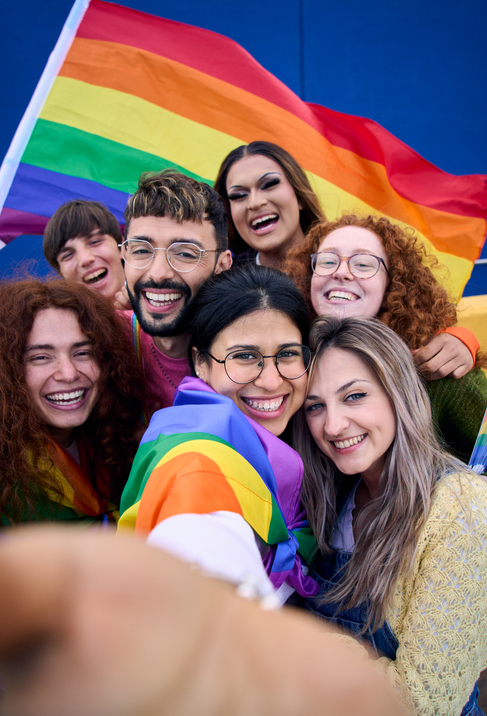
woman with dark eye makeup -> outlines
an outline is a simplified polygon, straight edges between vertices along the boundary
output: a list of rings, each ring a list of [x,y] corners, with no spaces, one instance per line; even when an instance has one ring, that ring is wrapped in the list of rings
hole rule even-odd
[[[221,195],[231,218],[229,237],[230,247],[236,256],[236,262],[253,261],[282,270],[287,252],[291,246],[301,243],[309,229],[317,222],[325,218],[318,199],[303,170],[292,156],[284,149],[270,142],[257,141],[235,148],[223,161],[214,186]]]

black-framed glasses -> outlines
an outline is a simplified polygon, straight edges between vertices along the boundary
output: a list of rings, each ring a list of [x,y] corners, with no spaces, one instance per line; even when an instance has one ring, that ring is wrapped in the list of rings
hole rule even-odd
[[[218,359],[207,351],[202,351],[215,361],[224,365],[227,376],[234,382],[240,384],[251,383],[259,377],[264,367],[264,359],[273,358],[278,372],[284,379],[293,380],[297,379],[306,373],[310,365],[312,354],[308,347],[297,344],[292,344],[283,348],[277,353],[273,355],[264,355],[253,349],[243,349],[232,351],[222,360]]]
[[[340,266],[342,261],[346,261],[349,271],[355,278],[364,279],[371,278],[376,275],[382,263],[388,276],[390,275],[382,258],[368,253],[358,253],[351,256],[340,256],[334,252],[320,252],[311,255],[311,268],[314,273],[320,276],[324,276],[334,274]]]
[[[179,242],[171,244],[169,247],[165,248],[154,247],[150,242],[140,239],[129,239],[118,245],[121,250],[124,261],[130,266],[137,269],[143,269],[149,267],[153,261],[157,251],[161,250],[166,252],[166,257],[169,264],[173,269],[179,273],[189,272],[195,270],[199,265],[204,254],[220,252],[220,249],[209,250],[207,249],[202,249],[196,244],[189,242]]]

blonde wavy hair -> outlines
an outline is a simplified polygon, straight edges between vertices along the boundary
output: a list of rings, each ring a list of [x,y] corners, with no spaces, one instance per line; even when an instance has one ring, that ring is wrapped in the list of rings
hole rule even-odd
[[[369,618],[364,631],[371,625],[375,631],[383,622],[385,612],[392,599],[394,585],[401,572],[409,573],[412,568],[418,537],[431,509],[431,501],[437,480],[446,473],[466,469],[464,465],[442,451],[434,433],[430,403],[406,345],[392,330],[376,319],[320,317],[313,325],[310,336],[310,346],[315,353],[309,379],[311,386],[316,365],[328,349],[337,348],[355,353],[373,371],[389,398],[395,414],[397,425],[395,439],[386,454],[385,464],[380,480],[381,496],[371,501],[359,514],[356,524],[357,539],[351,560],[339,583],[322,602],[338,602],[343,609],[366,602],[370,603]],[[310,434],[306,421],[306,413],[304,407],[294,416],[293,445],[303,459],[304,469],[302,496],[309,522],[322,552],[328,552],[331,533],[336,522],[339,497],[350,490],[357,478],[343,475],[329,458],[322,453]]]

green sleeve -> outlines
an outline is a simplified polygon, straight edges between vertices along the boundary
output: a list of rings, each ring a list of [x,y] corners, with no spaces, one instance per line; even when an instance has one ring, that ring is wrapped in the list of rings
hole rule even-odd
[[[481,369],[475,369],[460,379],[446,378],[427,382],[425,386],[431,402],[433,420],[438,436],[448,451],[468,464],[487,404],[487,378]]]

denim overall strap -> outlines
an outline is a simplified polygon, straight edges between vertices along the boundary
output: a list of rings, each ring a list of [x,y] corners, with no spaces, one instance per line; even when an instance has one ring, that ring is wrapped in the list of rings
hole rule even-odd
[[[367,617],[368,604],[363,604],[337,612],[337,605],[332,603],[326,604],[318,604],[319,600],[336,585],[351,557],[351,552],[335,551],[329,554],[322,554],[318,557],[309,573],[320,584],[320,591],[313,597],[308,597],[305,601],[305,609],[330,622],[342,627],[357,636],[363,628]],[[385,656],[391,660],[395,659],[398,642],[386,621],[382,626],[374,632],[370,628],[358,637],[370,645],[378,655]]]
[[[337,611],[337,604],[319,604],[319,600],[333,588],[341,577],[351,557],[351,553],[338,550],[328,554],[320,554],[309,573],[320,585],[320,590],[315,596],[305,598],[304,603],[304,608],[315,615],[339,626],[350,632],[354,635],[358,635],[366,621],[368,607],[367,603],[348,609]],[[391,660],[395,660],[398,642],[387,621],[380,628],[373,632],[370,628],[358,637],[364,641],[372,647],[378,656],[385,656]],[[461,716],[485,716],[483,712],[478,705],[478,686],[476,682],[472,692],[460,715]]]

